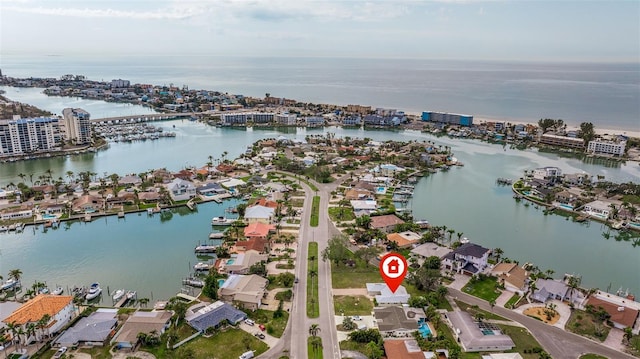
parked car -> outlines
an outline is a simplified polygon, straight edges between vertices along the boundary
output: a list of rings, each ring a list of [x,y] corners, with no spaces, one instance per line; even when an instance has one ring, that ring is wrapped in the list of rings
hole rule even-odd
[[[265,339],[266,336],[262,333],[261,332],[257,332],[253,334],[260,339]]]
[[[353,317],[352,315],[352,320],[357,321],[359,321],[363,319],[358,315],[354,315]]]
[[[249,319],[245,319],[245,324],[252,326],[256,325],[255,324],[255,322],[253,320]]]
[[[295,284],[296,282],[296,285],[299,281],[300,280],[296,277],[294,281]]]
[[[254,357],[254,355],[253,351],[247,351],[239,356],[239,359],[250,359]]]
[[[266,328],[265,327],[263,324],[259,324],[258,326],[261,331],[265,331]]]
[[[67,349],[67,347],[62,347],[58,349],[52,358],[56,359],[60,358],[66,353]]]

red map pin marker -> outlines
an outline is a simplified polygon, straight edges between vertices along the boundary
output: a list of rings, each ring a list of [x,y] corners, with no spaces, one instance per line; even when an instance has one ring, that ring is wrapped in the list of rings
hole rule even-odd
[[[393,294],[401,284],[407,273],[408,267],[406,259],[401,254],[392,252],[387,254],[381,259],[379,267],[381,276]]]

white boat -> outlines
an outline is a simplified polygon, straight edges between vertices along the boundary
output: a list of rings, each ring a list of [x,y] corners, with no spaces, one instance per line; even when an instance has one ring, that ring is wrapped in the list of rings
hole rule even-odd
[[[0,286],[0,291],[11,289],[19,285],[19,282],[12,278],[10,278],[4,283]]]
[[[195,253],[214,253],[219,246],[217,245],[199,245],[194,249]]]
[[[64,289],[62,287],[58,286],[58,288],[57,286],[53,292],[52,290],[52,294],[55,295],[61,295],[63,293]]]
[[[137,292],[135,291],[127,291],[126,296],[127,300],[130,300],[134,298],[135,297],[136,297]]]
[[[183,279],[182,282],[185,286],[186,285],[194,287],[204,287],[204,281],[196,278],[191,277],[189,278]]]
[[[39,292],[41,294],[49,294],[49,289],[46,287],[42,288],[41,288]]]
[[[90,300],[94,299],[100,295],[102,291],[102,290],[99,285],[97,282],[92,284],[91,285],[88,292],[85,297],[87,299],[85,300]]]
[[[223,216],[219,216],[217,217],[213,217],[212,221],[212,225],[215,226],[228,226],[232,224],[232,223],[236,221],[236,219],[229,219]]]
[[[119,289],[115,291],[112,296],[113,301],[117,302],[118,301],[125,295],[125,290],[123,289]]]
[[[196,263],[193,267],[195,271],[207,271],[211,268],[211,264],[202,262]]]
[[[209,234],[209,239],[223,239],[224,237],[224,233],[220,232],[213,232]]]

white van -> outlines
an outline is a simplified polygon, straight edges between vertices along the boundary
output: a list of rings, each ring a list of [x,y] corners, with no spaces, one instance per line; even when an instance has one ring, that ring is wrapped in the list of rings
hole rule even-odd
[[[254,357],[254,352],[252,351],[248,351],[239,356],[239,359],[250,359]]]

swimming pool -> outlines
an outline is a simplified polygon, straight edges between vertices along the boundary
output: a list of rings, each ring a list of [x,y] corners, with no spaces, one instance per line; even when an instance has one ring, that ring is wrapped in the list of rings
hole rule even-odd
[[[231,258],[232,259],[228,259],[226,262],[226,265],[233,265],[235,263],[235,259]]]
[[[420,320],[418,329],[420,333],[423,338],[428,338],[426,337],[431,336],[431,332],[430,328],[426,322]]]
[[[50,214],[46,213],[42,215],[42,218],[45,219],[56,219],[57,217],[57,216]]]
[[[222,287],[223,283],[224,285],[225,279],[218,279],[218,286],[219,288]]]
[[[565,209],[572,210],[574,209],[573,206],[572,206],[565,204],[560,204],[560,207]]]
[[[386,194],[386,187],[384,187],[380,186],[382,187],[377,187],[376,190],[376,194]]]

